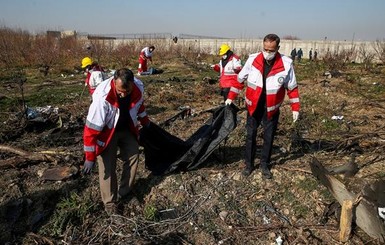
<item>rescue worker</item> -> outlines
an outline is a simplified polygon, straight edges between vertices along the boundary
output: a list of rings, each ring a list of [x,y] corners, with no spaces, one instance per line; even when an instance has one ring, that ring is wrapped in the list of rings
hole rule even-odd
[[[278,123],[280,113],[279,109],[282,104],[285,97],[285,90],[289,98],[294,122],[298,121],[300,105],[298,89],[292,59],[283,55],[278,52],[279,48],[280,38],[275,34],[267,34],[263,40],[263,48],[262,52],[251,54],[247,60],[243,68],[238,75],[238,81],[244,86],[246,86],[245,99],[247,110],[247,117],[246,128],[247,134],[246,139],[245,162],[245,167],[241,173],[245,176],[250,175],[254,168],[254,160],[256,153],[256,143],[257,129],[261,124],[264,128],[263,143],[260,160],[260,167],[263,178],[268,179],[272,178],[272,173],[270,172],[272,147]],[[240,92],[238,88],[232,86],[225,104],[230,105]]]
[[[152,57],[154,49],[155,51],[155,46],[150,46],[142,49],[139,56],[139,62],[138,71],[137,75],[141,76],[143,72],[147,72],[148,70],[148,61],[152,62]]]
[[[241,89],[240,85],[237,81],[237,75],[242,68],[241,59],[231,50],[230,46],[226,44],[222,44],[220,47],[219,52],[221,59],[219,63],[211,66],[214,70],[220,73],[220,82],[221,94],[223,97],[223,101],[226,101],[229,92],[231,87],[236,87]]]
[[[106,75],[104,72],[103,68],[96,63],[98,62],[93,62],[91,58],[89,57],[84,57],[82,60],[82,69],[84,69],[86,73],[85,86],[87,86],[91,95],[93,94],[96,88],[100,83],[106,79]]]
[[[105,209],[108,214],[113,214],[117,212],[117,202],[119,198],[127,195],[132,189],[139,160],[139,148],[138,139],[140,126],[148,126],[150,122],[145,110],[144,101],[144,85],[139,79],[135,78],[131,70],[127,69],[121,69],[116,71],[113,77],[102,82],[96,89],[93,95],[93,100],[89,108],[83,136],[85,156],[85,160],[82,172],[86,174],[90,174],[96,161],[98,165],[101,196]],[[120,158],[123,162],[122,171],[119,187],[118,185],[116,169],[118,148]]]

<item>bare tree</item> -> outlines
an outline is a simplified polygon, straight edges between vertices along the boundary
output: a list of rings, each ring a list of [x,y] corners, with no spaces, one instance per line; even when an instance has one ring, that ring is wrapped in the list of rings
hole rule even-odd
[[[126,67],[135,66],[133,60],[135,60],[136,62],[137,56],[135,50],[134,45],[130,43],[120,43],[114,50],[112,55],[114,63],[115,63],[120,67]]]
[[[285,35],[281,38],[284,40],[300,40],[300,38],[296,37],[298,36],[290,35]]]
[[[380,40],[376,40],[376,42],[374,44],[374,49],[380,61],[384,64],[385,64],[385,40],[381,41]]]
[[[99,63],[105,63],[110,55],[113,53],[114,45],[112,40],[101,39],[93,38],[95,39],[90,39],[90,46],[89,53],[90,51],[90,56]]]
[[[31,37],[29,33],[21,30],[13,30],[9,28],[4,27],[0,29],[0,63],[7,67],[18,66],[22,65],[29,60],[29,56],[31,49]]]
[[[371,70],[373,65],[373,61],[375,57],[376,54],[371,52],[366,49],[365,45],[361,45],[359,48],[359,54],[361,59],[362,57],[362,63],[364,64],[364,68],[366,71],[370,71]]]
[[[344,49],[340,50],[340,46],[336,46],[334,50],[334,51],[327,50],[326,54],[323,56],[323,60],[326,65],[327,65],[328,69],[332,71],[344,69],[345,68],[347,63],[349,63],[353,61],[357,55],[356,46],[352,45],[353,46],[349,49]]]
[[[39,35],[35,37],[34,48],[34,53],[35,59],[38,65],[42,67],[44,67],[44,75],[47,75],[50,67],[55,64],[58,63],[60,55],[59,54],[59,42],[58,38],[52,36],[46,35]]]
[[[82,47],[82,43],[77,40],[75,36],[70,36],[62,38],[61,38],[58,43],[59,43],[59,50],[60,64],[64,67],[70,67],[72,68],[78,66],[80,63],[78,57],[80,57],[83,52]]]

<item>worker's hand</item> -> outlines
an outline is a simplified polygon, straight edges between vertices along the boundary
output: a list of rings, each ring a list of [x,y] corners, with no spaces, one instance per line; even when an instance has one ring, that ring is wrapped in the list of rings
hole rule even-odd
[[[298,120],[299,116],[299,111],[294,111],[292,112],[293,114],[293,123],[294,123]]]
[[[231,105],[233,100],[229,99],[226,99],[225,104],[226,105]]]
[[[214,68],[215,67],[214,63],[213,65],[210,65],[210,68]]]
[[[84,86],[87,87],[87,83],[84,83]]]
[[[82,170],[83,174],[90,174],[93,168],[95,162],[93,161],[91,161],[85,160],[84,165]]]

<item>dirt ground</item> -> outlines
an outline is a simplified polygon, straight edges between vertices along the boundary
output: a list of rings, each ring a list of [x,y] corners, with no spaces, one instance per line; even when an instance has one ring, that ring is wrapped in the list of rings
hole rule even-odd
[[[358,65],[351,66],[334,77],[327,77],[320,73],[304,75],[315,64],[305,63],[296,65],[301,101],[300,121],[292,125],[290,107],[286,98],[281,110],[280,122],[272,154],[273,180],[264,180],[257,168],[247,179],[241,175],[245,137],[245,123],[246,113],[242,100],[235,102],[241,109],[238,115],[238,126],[198,170],[183,172],[177,172],[164,176],[154,176],[145,168],[143,153],[132,195],[122,201],[123,215],[108,217],[104,210],[99,194],[97,169],[89,176],[84,176],[78,171],[83,161],[82,132],[89,102],[88,94],[81,95],[82,85],[79,77],[54,83],[63,87],[79,83],[79,92],[70,103],[59,105],[44,122],[27,120],[21,127],[17,116],[10,115],[2,122],[0,157],[1,164],[0,191],[0,244],[277,244],[277,239],[282,239],[284,244],[339,244],[339,214],[340,206],[331,193],[313,175],[310,168],[311,159],[316,158],[328,169],[351,161],[353,155],[359,171],[352,177],[336,175],[353,193],[359,193],[363,186],[385,178],[385,160],[384,155],[385,125],[384,121],[385,103],[385,69],[380,66],[374,71],[365,71]],[[163,74],[140,78],[145,82],[147,110],[153,122],[160,123],[178,113],[183,106],[190,106],[194,115],[183,119],[177,119],[165,128],[170,133],[185,140],[210,117],[210,113],[198,113],[221,104],[216,76],[202,78],[203,72],[208,72],[209,65],[181,62],[180,65],[165,65]],[[352,234],[347,244],[382,244],[353,223]],[[46,171],[57,167],[67,167],[66,172],[59,173],[67,179],[59,181],[47,180]],[[257,145],[261,146],[263,133],[259,131]],[[41,90],[50,87],[53,83],[41,84]],[[182,74],[175,72],[182,69],[186,71]]]

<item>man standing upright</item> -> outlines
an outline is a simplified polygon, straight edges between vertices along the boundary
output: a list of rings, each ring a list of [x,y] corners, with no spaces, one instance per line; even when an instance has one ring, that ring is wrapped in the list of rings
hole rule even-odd
[[[297,53],[298,61],[298,63],[300,63],[302,59],[303,53],[302,49],[300,48]]]
[[[291,58],[293,61],[294,63],[295,60],[296,55],[297,57],[297,52],[295,47],[291,52]]]
[[[309,52],[309,61],[312,61],[312,56],[313,54],[312,47]]]
[[[272,173],[270,172],[271,164],[270,160],[271,156],[274,137],[276,132],[280,113],[279,109],[284,99],[286,92],[290,100],[293,117],[293,122],[298,121],[300,105],[299,100],[299,94],[293,66],[293,60],[279,53],[280,38],[275,34],[267,34],[263,40],[263,51],[250,55],[243,68],[238,75],[238,81],[244,86],[246,85],[245,99],[247,110],[247,119],[246,126],[247,134],[246,139],[245,162],[245,167],[241,173],[245,176],[250,175],[254,168],[254,161],[256,153],[256,144],[257,128],[262,124],[264,129],[262,150],[260,160],[260,167],[263,178],[268,179],[272,178]],[[225,104],[229,106],[241,91],[237,88],[232,86]]]

